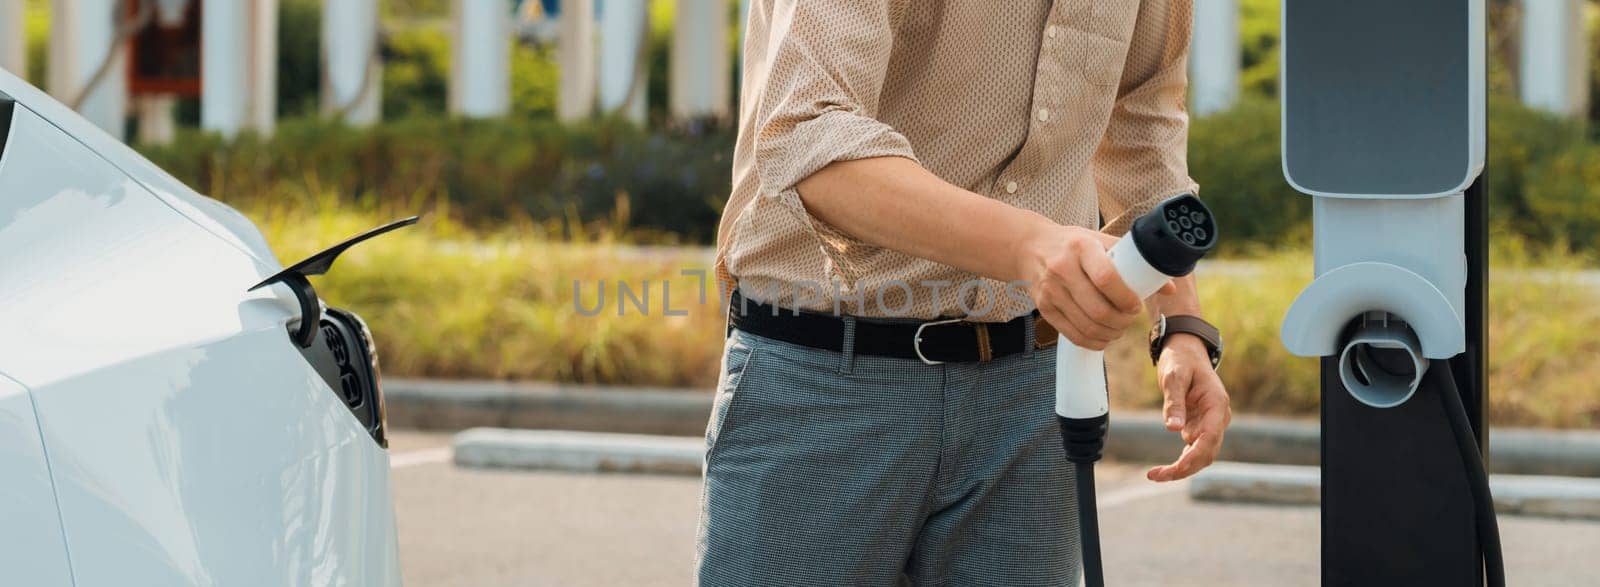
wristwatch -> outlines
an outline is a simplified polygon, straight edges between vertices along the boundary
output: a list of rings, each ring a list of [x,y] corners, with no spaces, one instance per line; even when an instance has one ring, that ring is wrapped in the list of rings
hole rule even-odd
[[[1150,332],[1149,339],[1152,363],[1157,363],[1166,341],[1169,336],[1176,333],[1185,333],[1193,335],[1203,341],[1214,369],[1219,366],[1222,356],[1223,344],[1219,329],[1201,318],[1190,315],[1176,315],[1170,316],[1162,315]]]

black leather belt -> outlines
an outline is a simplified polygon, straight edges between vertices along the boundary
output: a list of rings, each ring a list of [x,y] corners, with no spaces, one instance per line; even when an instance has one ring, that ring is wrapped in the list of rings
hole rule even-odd
[[[853,352],[857,354],[919,360],[931,365],[952,362],[982,362],[1023,352],[1031,345],[1038,349],[1050,346],[1057,341],[1056,331],[1044,320],[1036,320],[1036,334],[1031,340],[1027,335],[1027,321],[1033,317],[1020,317],[1003,323],[970,322],[959,319],[946,319],[923,322],[890,322],[861,318],[855,320]],[[763,337],[808,347],[839,352],[844,348],[846,326],[843,317],[787,309],[744,298],[736,290],[729,301],[730,325],[738,330]]]

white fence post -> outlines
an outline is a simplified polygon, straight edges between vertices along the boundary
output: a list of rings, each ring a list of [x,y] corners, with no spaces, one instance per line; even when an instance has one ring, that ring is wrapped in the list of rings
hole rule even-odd
[[[509,82],[511,13],[508,3],[503,0],[454,0],[453,5],[453,48],[451,71],[450,109],[453,114],[477,118],[502,117],[509,112],[510,94]]]
[[[201,21],[202,50],[201,55],[202,84],[201,127],[231,138],[246,128],[270,135],[275,125],[277,64],[277,0],[204,0]]]
[[[240,0],[204,0],[201,11],[202,47],[201,56],[202,86],[201,125],[203,129],[217,132],[228,138],[234,137],[244,127],[248,103],[248,43],[247,6]]]
[[[177,124],[174,110],[177,99],[172,95],[162,94],[160,95],[146,95],[134,100],[134,108],[139,121],[136,138],[140,144],[166,144],[172,142],[176,135]]]
[[[1519,84],[1522,102],[1532,107],[1568,116],[1583,115],[1588,108],[1589,92],[1588,48],[1583,15],[1585,2],[1581,0],[1525,0],[1521,3],[1522,17],[1520,77]]]
[[[1197,0],[1194,4],[1194,19],[1190,57],[1190,90],[1192,97],[1192,111],[1197,115],[1203,115],[1227,109],[1238,99],[1239,91],[1241,53],[1239,36],[1237,0]]]
[[[247,24],[250,37],[248,62],[249,72],[249,106],[246,126],[264,135],[270,135],[274,132],[277,113],[279,6],[279,0],[250,0],[251,10]]]
[[[608,113],[620,110],[625,117],[636,122],[645,123],[648,107],[646,93],[648,67],[642,58],[641,50],[648,36],[648,7],[645,0],[606,0],[601,6],[600,22],[599,81],[599,101],[602,111]]]
[[[725,117],[729,114],[730,53],[729,46],[728,5],[725,0],[678,0],[671,61],[670,105],[673,116],[682,119],[710,116]]]
[[[370,125],[381,119],[382,72],[376,46],[379,32],[378,6],[376,0],[324,0],[322,26],[324,69],[323,109],[326,114],[343,114],[345,121],[355,125]]]
[[[596,52],[594,42],[595,29],[593,0],[563,0],[560,8],[559,23],[558,55],[560,72],[560,91],[558,109],[558,117],[562,120],[569,121],[587,118],[593,114],[596,94],[595,63]]]
[[[113,46],[116,24],[128,17],[115,13],[118,3],[114,0],[53,0],[48,86],[51,93],[120,141],[125,137],[125,123],[127,111],[126,57],[124,48]],[[105,72],[95,81],[96,72]]]

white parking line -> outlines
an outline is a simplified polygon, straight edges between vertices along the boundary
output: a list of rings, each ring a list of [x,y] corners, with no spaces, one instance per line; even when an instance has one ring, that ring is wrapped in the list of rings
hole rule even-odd
[[[452,448],[447,446],[390,455],[391,469],[397,469],[429,464],[448,462],[453,458]]]
[[[1181,492],[1185,489],[1187,482],[1179,482],[1155,483],[1142,484],[1132,487],[1108,493],[1097,498],[1097,507],[1103,510],[1117,507],[1141,500],[1168,494]]]

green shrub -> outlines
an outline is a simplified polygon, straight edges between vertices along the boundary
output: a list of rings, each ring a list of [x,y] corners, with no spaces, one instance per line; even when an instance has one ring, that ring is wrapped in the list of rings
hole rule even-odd
[[[1276,95],[1279,64],[1278,40],[1281,16],[1281,0],[1242,0],[1239,4],[1239,25],[1241,60],[1240,84],[1246,96],[1269,97]]]
[[[1225,245],[1236,252],[1247,246],[1267,247],[1303,238],[1310,219],[1310,198],[1299,195],[1282,178],[1279,135],[1279,110],[1275,101],[1254,98],[1245,100],[1229,110],[1192,121],[1189,144],[1189,171],[1201,187],[1201,195],[1216,212]]]
[[[452,47],[448,29],[441,27],[411,27],[391,31],[385,39],[385,66],[383,72],[382,112],[385,118],[398,119],[423,116],[447,111]]]
[[[368,194],[385,201],[408,202],[420,197],[449,197],[469,223],[483,225],[514,214],[541,219],[621,220],[666,240],[709,243],[731,183],[732,132],[719,126],[686,125],[648,131],[616,119],[564,125],[539,114],[483,122],[414,116],[363,129],[310,119],[285,119],[271,141],[247,136],[228,144],[205,134],[185,132],[173,145],[143,148],[155,162],[204,191],[230,201],[243,201],[287,183],[304,191]],[[1509,234],[1541,243],[1559,243],[1581,253],[1596,251],[1600,228],[1600,196],[1590,187],[1600,185],[1600,147],[1580,125],[1498,98],[1491,101],[1487,170],[1493,223]],[[1190,136],[1190,170],[1221,220],[1227,250],[1235,255],[1308,240],[1311,200],[1294,192],[1281,177],[1279,109],[1274,101],[1247,97],[1230,110],[1193,120]]]
[[[558,107],[559,85],[559,70],[554,46],[532,46],[519,44],[514,46],[511,58],[511,114],[516,117],[548,119],[554,117]]]
[[[230,143],[204,133],[186,132],[170,145],[142,148],[153,161],[206,194],[244,206],[261,197],[279,197],[285,188],[302,193],[339,193],[351,198],[362,195],[393,203],[448,197],[468,222],[484,227],[518,215],[540,220],[574,217],[584,221],[604,221],[658,234],[658,240],[710,242],[731,181],[731,134],[715,129],[692,128],[669,131],[646,131],[625,122],[604,120],[569,126],[545,119],[462,120],[435,118],[410,118],[365,129],[312,119],[284,120],[270,141],[247,135]]]
[[[1600,240],[1600,194],[1595,193],[1595,186],[1600,186],[1600,146],[1585,145],[1578,148],[1561,152],[1536,166],[1530,174],[1527,196],[1523,204],[1527,207],[1526,214],[1535,219],[1522,234],[1547,243],[1560,243],[1567,246],[1576,245],[1592,251]]]
[[[313,116],[319,112],[321,77],[321,20],[322,0],[280,0],[279,9],[278,50],[277,112],[280,117]]]
[[[1559,234],[1558,226],[1565,223],[1563,219],[1549,216],[1548,207],[1534,201],[1541,197],[1538,192],[1550,192],[1550,187],[1536,187],[1534,175],[1558,159],[1569,159],[1576,153],[1584,151],[1588,143],[1582,126],[1571,120],[1529,109],[1508,98],[1494,97],[1490,102],[1491,113],[1488,129],[1490,142],[1486,157],[1486,179],[1489,189],[1492,222],[1510,227],[1512,232],[1541,240],[1549,240]],[[1600,221],[1600,214],[1590,214],[1586,222]],[[1542,182],[1547,185],[1559,179],[1546,175]]]

